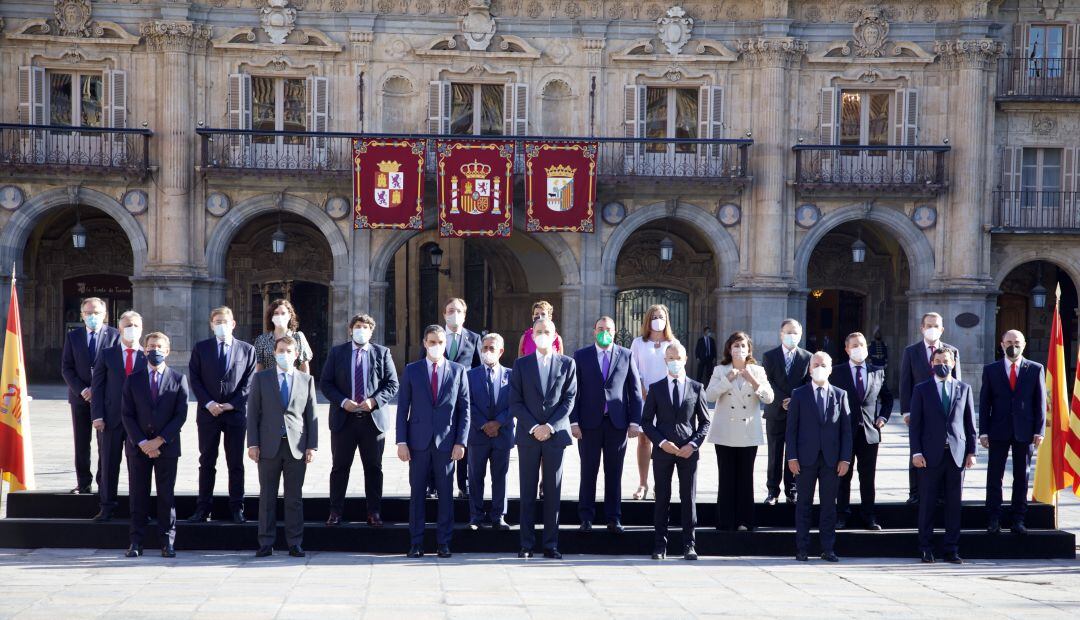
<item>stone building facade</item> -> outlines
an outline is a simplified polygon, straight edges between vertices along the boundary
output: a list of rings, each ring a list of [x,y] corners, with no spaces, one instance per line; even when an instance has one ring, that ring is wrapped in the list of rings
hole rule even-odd
[[[1032,357],[1044,356],[1054,286],[1062,283],[1069,356],[1075,360],[1080,252],[1080,201],[1076,200],[1080,135],[1080,5],[1049,0],[828,2],[793,0],[685,0],[679,4],[604,0],[17,0],[0,3],[0,81],[12,87],[0,89],[0,273],[14,264],[21,288],[32,377],[53,377],[63,331],[77,321],[78,298],[92,293],[107,298],[114,314],[130,306],[172,337],[178,365],[198,338],[208,337],[207,311],[224,302],[236,309],[244,338],[259,334],[264,303],[284,294],[297,304],[304,329],[318,350],[344,338],[348,316],[370,311],[399,361],[412,354],[423,324],[441,319],[441,299],[463,295],[470,303],[469,327],[503,332],[513,344],[528,323],[530,303],[543,298],[555,304],[557,327],[571,348],[588,343],[595,316],[614,314],[623,339],[633,338],[645,306],[659,300],[671,305],[677,331],[691,346],[707,323],[722,337],[737,328],[751,332],[759,349],[777,344],[779,323],[786,315],[805,319],[810,345],[839,353],[847,331],[881,332],[896,364],[903,346],[918,337],[918,316],[934,309],[946,317],[946,340],[960,347],[968,378],[995,355],[1001,330],[1016,326],[1030,334]],[[439,239],[433,203],[425,209],[424,231],[356,230],[351,216],[351,134],[597,137],[601,164],[594,233],[531,233],[524,230],[523,205],[515,204],[515,228],[508,239]],[[86,247],[72,247],[76,227],[86,232]],[[1044,307],[1034,303],[1040,286],[1051,294]],[[287,241],[281,254],[272,248],[279,230]],[[665,239],[674,245],[670,261],[660,257]]]

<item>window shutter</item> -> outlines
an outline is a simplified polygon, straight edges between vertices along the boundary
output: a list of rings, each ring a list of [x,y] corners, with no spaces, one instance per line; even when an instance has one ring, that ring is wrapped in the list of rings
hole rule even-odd
[[[624,138],[639,138],[644,137],[646,87],[641,85],[626,85],[624,89]],[[641,143],[626,142],[623,149],[625,162],[624,166],[627,172],[632,172],[635,167],[634,161],[635,155],[641,153]]]
[[[830,145],[836,143],[836,126],[837,104],[838,89],[831,87],[821,88],[820,98],[819,143],[823,145]]]
[[[252,115],[251,104],[252,96],[251,75],[239,73],[229,76],[228,115],[228,129],[247,130],[252,128]]]
[[[702,139],[718,139],[723,137],[722,124],[723,112],[722,108],[723,100],[723,92],[721,87],[713,86],[702,86],[699,90],[699,122],[698,137]],[[698,149],[699,153],[706,156],[719,157],[723,150],[718,144]]]
[[[513,124],[513,135],[528,135],[528,118],[529,104],[528,83],[514,83],[509,85],[513,89],[514,93]]]
[[[450,115],[451,84],[446,81],[432,81],[429,85],[429,102],[428,133],[445,135],[449,133]]]
[[[45,124],[45,107],[44,98],[46,89],[44,68],[32,66],[21,66],[19,70],[19,123],[31,125],[38,124]]]
[[[1073,192],[1077,191],[1077,179],[1078,175],[1077,172],[1078,156],[1080,156],[1080,148],[1063,148],[1063,179],[1061,188],[1063,192]]]
[[[917,145],[918,115],[918,93],[916,89],[897,89],[895,100],[895,120],[894,125],[895,129],[894,144],[901,145]]]
[[[328,132],[328,78],[323,76],[308,76],[306,80],[308,111],[308,121],[307,130],[314,132]],[[315,156],[321,162],[325,160],[326,137],[318,137],[314,139]]]
[[[126,72],[122,70],[106,70],[105,77],[107,88],[107,96],[108,102],[106,110],[106,119],[109,127],[116,128],[127,128],[127,105]]]
[[[999,223],[1005,226],[1017,226],[1020,222],[1021,204],[1022,148],[1005,146],[1002,152],[1002,180],[1001,185],[1002,193],[998,207],[1000,215]]]

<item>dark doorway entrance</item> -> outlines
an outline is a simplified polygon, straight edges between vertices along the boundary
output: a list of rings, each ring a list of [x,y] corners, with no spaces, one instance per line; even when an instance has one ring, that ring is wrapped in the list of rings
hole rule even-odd
[[[692,345],[688,342],[689,324],[689,294],[674,289],[656,288],[638,288],[618,292],[616,300],[616,343],[629,348],[634,338],[640,335],[642,321],[645,313],[653,304],[665,304],[670,312],[671,326],[676,338],[689,350]]]
[[[806,345],[811,351],[824,351],[834,358],[834,362],[840,363],[848,359],[844,350],[844,340],[849,333],[864,330],[865,295],[851,291],[831,289],[823,290],[811,291],[807,303]],[[871,339],[873,334],[867,334],[867,340]]]

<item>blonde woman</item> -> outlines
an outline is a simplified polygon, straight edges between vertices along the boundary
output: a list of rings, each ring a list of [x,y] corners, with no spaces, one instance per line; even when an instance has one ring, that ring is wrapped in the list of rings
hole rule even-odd
[[[640,334],[631,344],[632,362],[635,366],[642,383],[642,398],[646,397],[649,386],[667,376],[667,369],[665,355],[668,346],[678,342],[673,333],[670,323],[670,313],[664,304],[657,304],[650,307],[643,316]],[[652,447],[652,442],[642,433],[638,438],[637,456],[639,475],[639,485],[632,497],[636,500],[647,498],[649,487],[648,480]]]
[[[532,324],[543,318],[554,321],[553,305],[546,301],[542,300],[533,304],[531,309],[532,317]],[[523,334],[519,340],[518,357],[534,354],[536,350],[536,346],[532,336],[533,328],[529,327]],[[556,353],[563,353],[563,343],[560,335],[556,334],[552,349]]]
[[[740,331],[730,335],[721,351],[720,363],[714,370],[705,394],[707,399],[716,403],[707,441],[715,445],[718,464],[718,530],[752,531],[755,526],[753,498],[753,470],[758,446],[765,444],[762,426],[761,406],[773,402],[774,394],[764,370],[753,357],[753,344],[749,335]]]

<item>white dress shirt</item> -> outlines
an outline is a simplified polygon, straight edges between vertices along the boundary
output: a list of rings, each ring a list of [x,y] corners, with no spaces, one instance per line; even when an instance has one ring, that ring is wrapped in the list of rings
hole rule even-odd
[[[636,337],[631,345],[632,363],[635,364],[639,376],[643,384],[643,394],[654,383],[663,379],[668,376],[665,358],[667,347],[675,341],[664,341],[659,343],[659,348],[655,342]]]
[[[340,404],[343,410],[345,403],[351,400],[351,396],[356,394],[355,376],[356,364],[359,363],[362,367],[362,376],[366,377],[368,368],[364,366],[370,350],[370,343],[367,343],[362,347],[353,342],[350,362],[351,374],[350,380],[351,390],[350,397],[343,399]],[[363,352],[357,360],[356,350],[359,350]],[[365,399],[371,396],[365,393]]]
[[[761,405],[773,403],[774,393],[763,367],[749,363],[746,367],[759,385],[755,390],[748,381],[738,375],[732,381],[728,381],[728,375],[734,368],[730,365],[723,365],[715,367],[705,393],[706,399],[715,402],[714,412],[707,439],[709,443],[732,447],[745,447],[765,445],[761,412]]]
[[[537,349],[536,355],[542,391],[546,395],[549,383],[553,352],[550,349],[547,354],[543,354]],[[553,435],[555,430],[552,424],[548,423],[543,426],[547,426]],[[535,425],[529,429],[530,435],[541,425]]]

